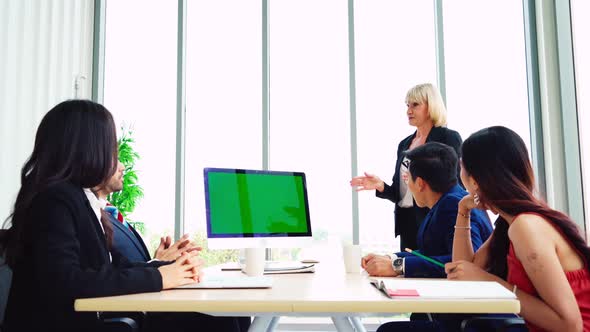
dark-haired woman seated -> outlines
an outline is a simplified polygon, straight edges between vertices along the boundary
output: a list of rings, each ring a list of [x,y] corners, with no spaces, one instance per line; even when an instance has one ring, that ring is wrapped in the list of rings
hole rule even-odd
[[[117,143],[115,125],[109,111],[101,105],[89,101],[71,100],[57,105],[45,115],[38,128],[33,151],[22,170],[21,185],[10,221],[11,226],[5,239],[6,259],[14,273],[7,306],[4,331],[93,331],[100,326],[95,313],[74,312],[74,300],[80,298],[110,296],[144,292],[155,292],[197,281],[203,261],[196,256],[197,251],[182,256],[174,262],[130,263],[115,250],[111,250],[112,228],[103,210],[107,201],[101,201],[96,194],[107,182],[117,169]],[[150,331],[241,331],[238,320],[231,317],[213,317],[196,313],[179,314],[164,313],[147,316]]]
[[[590,331],[590,249],[575,224],[567,215],[552,209],[543,201],[534,195],[534,176],[526,147],[522,139],[513,131],[504,127],[490,127],[474,133],[463,143],[461,178],[470,194],[460,201],[453,247],[453,262],[445,265],[449,280],[483,280],[496,281],[515,293],[521,304],[521,315],[525,320],[530,331]],[[475,254],[470,241],[470,211],[475,208],[486,209],[499,214],[493,235]]]

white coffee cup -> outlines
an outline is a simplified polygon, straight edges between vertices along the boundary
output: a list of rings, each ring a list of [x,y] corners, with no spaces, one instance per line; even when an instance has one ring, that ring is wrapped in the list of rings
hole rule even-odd
[[[247,248],[245,251],[245,265],[244,272],[249,276],[261,276],[264,274],[265,260],[265,248]]]
[[[343,254],[345,269],[347,273],[360,273],[361,269],[361,262],[362,254],[360,245],[345,244],[343,247]]]

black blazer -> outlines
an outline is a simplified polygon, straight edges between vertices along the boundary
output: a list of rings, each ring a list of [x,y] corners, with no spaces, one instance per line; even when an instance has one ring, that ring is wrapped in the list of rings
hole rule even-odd
[[[138,262],[148,262],[151,258],[149,252],[142,238],[132,226],[127,227],[110,214],[108,214],[109,219],[113,227],[113,239],[112,250],[117,252],[128,260],[133,263]]]
[[[376,191],[376,196],[382,198],[388,199],[395,204],[395,235],[401,235],[401,237],[417,234],[417,231],[422,221],[428,212],[428,208],[420,208],[416,206],[415,201],[412,208],[400,208],[397,203],[401,200],[400,193],[400,176],[399,171],[404,156],[416,134],[415,132],[400,142],[397,151],[397,159],[395,167],[395,172],[392,181],[392,186],[385,184],[383,192]],[[439,142],[447,145],[451,147],[456,151],[460,158],[460,149],[462,142],[461,137],[458,132],[444,127],[433,127],[427,137],[426,142]],[[458,179],[460,184],[459,169],[458,169]],[[404,218],[400,215],[409,216]],[[403,220],[408,218],[414,220]]]
[[[109,254],[104,234],[86,196],[81,188],[69,183],[63,183],[53,186],[35,196],[30,209],[30,225],[24,241],[24,256],[13,268],[13,278],[5,317],[6,331],[89,331],[95,327],[97,320],[96,313],[83,313],[74,311],[74,300],[78,298],[109,296],[145,292],[154,292],[162,290],[162,280],[156,264],[131,264],[114,250],[112,254],[113,262],[109,262]]]

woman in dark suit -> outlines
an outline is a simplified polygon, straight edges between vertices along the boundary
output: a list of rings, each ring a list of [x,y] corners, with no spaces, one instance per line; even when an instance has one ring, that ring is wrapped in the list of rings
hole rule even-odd
[[[428,142],[439,142],[451,146],[459,156],[462,139],[457,132],[446,128],[447,122],[446,109],[440,93],[436,87],[428,83],[415,86],[409,90],[406,96],[408,123],[416,128],[416,132],[401,141],[398,146],[395,170],[391,185],[386,184],[379,177],[365,172],[363,176],[354,177],[350,182],[351,186],[356,187],[356,191],[367,190],[376,190],[376,197],[387,199],[395,203],[395,236],[400,236],[400,246],[402,251],[406,248],[417,248],[417,242],[416,238],[418,229],[422,221],[428,212],[427,208],[419,208],[413,200],[411,192],[407,189],[408,162],[405,156],[406,152],[424,144]]]
[[[5,244],[6,260],[14,272],[5,319],[5,331],[92,331],[100,326],[95,313],[74,312],[74,300],[80,298],[109,296],[145,292],[155,292],[197,281],[203,261],[196,256],[196,252],[185,254],[174,262],[130,263],[115,251],[110,251],[112,240],[112,228],[102,209],[106,203],[97,198],[96,193],[117,170],[117,143],[115,126],[112,116],[103,106],[89,101],[74,100],[61,103],[48,112],[39,125],[32,154],[22,169],[21,186],[15,204]],[[213,330],[240,331],[224,327],[237,324],[233,318],[218,319],[196,313],[189,330]],[[175,320],[169,314],[163,319],[147,319],[155,330],[166,326],[168,331],[187,331],[184,318]],[[211,322],[229,324],[221,326]]]

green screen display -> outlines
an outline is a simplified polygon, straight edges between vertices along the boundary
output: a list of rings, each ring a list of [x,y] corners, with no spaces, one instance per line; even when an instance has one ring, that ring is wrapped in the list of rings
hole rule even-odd
[[[205,169],[208,231],[210,237],[272,236],[282,234],[307,236],[311,235],[305,183],[305,175],[301,173],[216,169]]]

